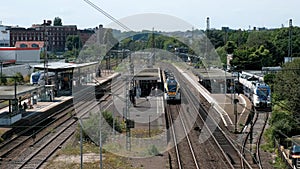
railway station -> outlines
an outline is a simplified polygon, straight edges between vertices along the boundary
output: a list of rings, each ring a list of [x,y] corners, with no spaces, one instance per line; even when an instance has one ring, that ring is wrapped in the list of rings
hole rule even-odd
[[[89,63],[77,64],[58,62],[53,63],[49,63],[47,69],[50,76],[47,78],[49,84],[45,85],[46,77],[40,74],[35,84],[27,85],[4,86],[0,86],[1,93],[0,100],[7,101],[8,102],[8,106],[0,110],[0,126],[7,127],[14,124],[19,121],[28,117],[36,113],[43,111],[47,112],[48,110],[52,109],[51,105],[56,104],[64,104],[64,102],[69,100],[73,97],[66,97],[72,95],[74,89],[83,85],[88,85],[93,84],[96,91],[112,79],[119,75],[116,73],[110,73],[101,77],[101,73],[98,66],[97,62]],[[43,64],[39,65],[34,66],[35,71],[39,71],[43,72],[45,69]],[[31,82],[35,79],[31,76]],[[96,98],[98,94],[100,93],[96,93]],[[54,74],[50,74],[51,71]]]
[[[232,89],[235,77],[232,76],[232,74],[223,70],[214,68],[209,68],[211,69],[196,69],[193,73],[198,76],[199,80],[198,78],[199,83],[205,87],[210,93],[230,93]],[[226,84],[225,81],[225,77],[226,79]]]
[[[40,71],[47,72],[45,76],[44,74],[44,78],[47,76],[48,79],[41,79],[39,80],[41,81],[36,83],[40,84],[45,84],[45,80],[48,80],[47,84],[49,85],[53,85],[53,92],[55,97],[60,96],[68,96],[72,95],[72,86],[79,86],[82,84],[86,84],[93,81],[96,76],[98,77],[101,75],[99,65],[97,62],[87,63],[76,64],[72,63],[56,62],[52,62],[54,63],[48,63],[46,68],[44,64],[34,66],[34,71]]]
[[[159,68],[147,68],[142,70],[135,75],[133,79],[134,83],[134,87],[136,90],[136,92],[138,97],[144,97],[149,96],[152,90],[156,88],[158,89],[162,89],[161,72]]]
[[[16,86],[0,86],[1,93],[0,98],[0,100],[8,101],[8,107],[5,108],[0,110],[0,126],[3,126],[10,125],[20,120],[24,115],[26,109],[31,107],[34,104],[36,104],[38,96],[38,93],[42,93],[42,92],[45,88],[42,86],[18,86],[14,85]]]

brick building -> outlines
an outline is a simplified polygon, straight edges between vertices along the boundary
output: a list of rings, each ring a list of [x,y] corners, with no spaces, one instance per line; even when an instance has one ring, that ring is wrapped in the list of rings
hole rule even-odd
[[[75,25],[52,26],[51,25],[51,21],[48,21],[43,24],[36,24],[29,28],[14,27],[10,28],[10,46],[15,46],[17,41],[46,41],[47,47],[47,51],[56,52],[64,52],[66,47],[65,42],[66,44],[66,40],[69,35],[78,35],[77,26]]]

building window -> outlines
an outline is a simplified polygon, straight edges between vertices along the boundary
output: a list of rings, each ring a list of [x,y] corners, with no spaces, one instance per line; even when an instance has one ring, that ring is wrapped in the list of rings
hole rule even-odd
[[[38,48],[40,46],[37,44],[32,44],[31,46],[34,48]]]
[[[22,44],[24,43],[20,44],[20,48],[27,48],[29,46],[26,44]]]

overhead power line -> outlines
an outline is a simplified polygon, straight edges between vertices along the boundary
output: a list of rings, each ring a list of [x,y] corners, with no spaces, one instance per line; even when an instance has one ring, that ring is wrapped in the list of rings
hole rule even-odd
[[[114,22],[127,31],[132,31],[132,30],[118,20],[116,19],[112,16],[96,5],[90,1],[88,0],[84,0],[84,1],[95,9],[100,12]]]

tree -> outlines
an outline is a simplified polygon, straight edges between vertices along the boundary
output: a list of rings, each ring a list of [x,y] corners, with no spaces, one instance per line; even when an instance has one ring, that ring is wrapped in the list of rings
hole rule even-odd
[[[58,17],[55,17],[54,20],[54,26],[62,26],[62,19]]]
[[[233,54],[234,51],[237,47],[235,42],[233,41],[228,41],[225,46],[225,51],[226,49],[227,54]]]
[[[79,36],[77,35],[69,35],[66,40],[66,48],[67,46],[68,50],[79,49],[82,45],[82,43]]]
[[[260,48],[252,47],[247,47],[238,49],[234,51],[233,59],[230,63],[234,66],[236,66],[240,69],[253,70],[261,70],[262,67],[267,66],[271,66],[273,62],[272,61],[272,56],[270,55],[270,51],[267,49],[262,45],[258,47]]]
[[[220,57],[221,62],[224,64],[228,63],[227,62],[227,51],[226,53],[225,47],[218,47],[216,50],[217,53]]]
[[[214,46],[216,48],[223,46],[224,46],[224,32],[220,30],[208,30],[206,33],[207,37]]]
[[[286,110],[292,113],[295,120],[296,118],[300,123],[300,91],[300,77],[300,59],[295,59],[293,62],[284,64],[281,72],[277,73],[275,80],[274,89],[274,91],[276,95],[275,101],[280,103],[281,106]]]
[[[4,86],[7,82],[7,80],[6,76],[5,78],[6,74],[2,73],[2,77],[0,77],[0,84],[3,85],[4,83]]]

